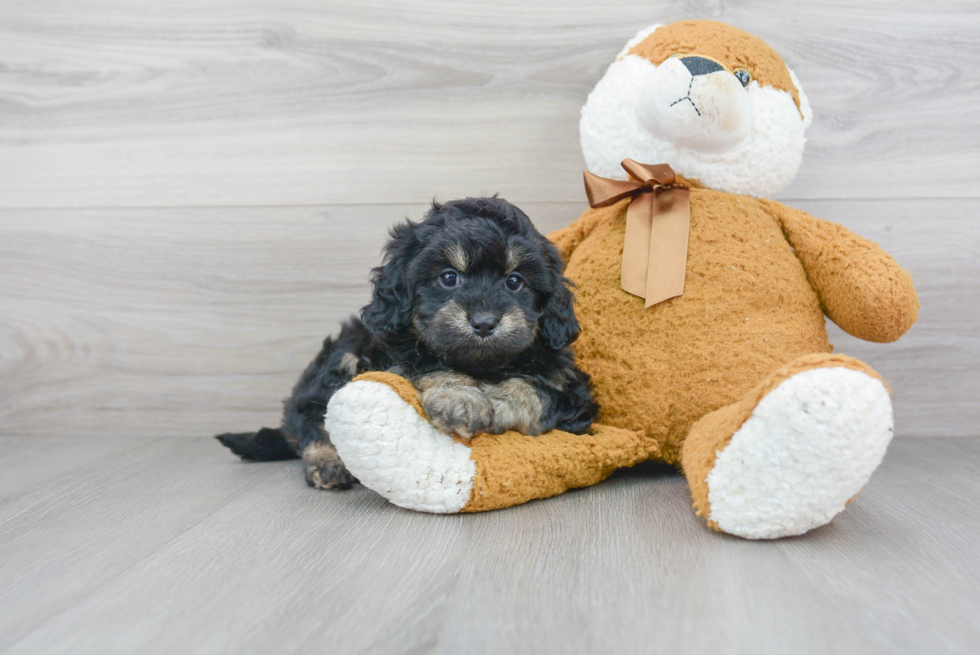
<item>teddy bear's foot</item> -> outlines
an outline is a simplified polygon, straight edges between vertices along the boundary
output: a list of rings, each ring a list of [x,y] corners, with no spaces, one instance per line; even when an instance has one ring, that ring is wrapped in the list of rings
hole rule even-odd
[[[801,534],[831,521],[863,487],[882,460],[893,433],[892,409],[888,392],[877,373],[858,360],[837,355],[820,354],[802,357],[781,368],[740,402],[707,415],[693,427],[684,445],[683,462],[698,512],[716,529],[749,539],[769,539]]]
[[[454,513],[462,511],[471,498],[476,471],[470,448],[461,441],[438,430],[424,417],[414,389],[408,381],[391,374],[369,374],[346,385],[334,394],[329,403],[325,425],[340,458],[361,484],[382,495],[395,505],[419,511],[435,513]]]
[[[337,391],[329,402],[325,425],[344,464],[361,483],[397,505],[413,510],[436,513],[477,512],[508,507],[599,482],[620,467],[632,466],[657,454],[656,444],[634,432],[606,426],[594,426],[591,435],[578,435],[554,431],[535,437],[509,432],[499,435],[478,435],[467,441],[444,433],[428,422],[416,391],[409,381],[389,373],[366,373]]]

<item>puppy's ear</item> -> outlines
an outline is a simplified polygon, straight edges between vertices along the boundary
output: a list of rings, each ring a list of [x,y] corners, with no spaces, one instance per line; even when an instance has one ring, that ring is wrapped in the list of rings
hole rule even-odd
[[[416,234],[418,224],[409,220],[391,229],[389,242],[385,246],[382,265],[372,270],[371,279],[373,286],[371,302],[361,310],[361,318],[371,332],[393,335],[408,327],[411,319],[413,292],[408,276],[408,267],[420,250],[420,243]]]
[[[549,263],[551,282],[551,292],[542,305],[542,316],[540,320],[541,334],[550,348],[557,350],[563,348],[572,343],[578,338],[580,330],[573,308],[574,297],[569,287],[573,284],[563,274],[564,264],[556,248],[548,241],[544,239],[545,256]]]

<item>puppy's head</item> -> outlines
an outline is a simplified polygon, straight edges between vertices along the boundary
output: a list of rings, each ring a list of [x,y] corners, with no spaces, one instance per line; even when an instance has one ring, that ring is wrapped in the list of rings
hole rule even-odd
[[[389,336],[410,334],[448,366],[460,369],[490,369],[503,366],[515,356],[535,346],[553,349],[562,349],[577,338],[579,329],[572,307],[573,298],[563,274],[563,264],[554,246],[536,230],[527,216],[515,206],[499,198],[470,198],[434,205],[421,223],[409,221],[394,228],[385,250],[384,263],[373,271],[373,294],[371,303],[362,310],[362,319],[373,332]]]

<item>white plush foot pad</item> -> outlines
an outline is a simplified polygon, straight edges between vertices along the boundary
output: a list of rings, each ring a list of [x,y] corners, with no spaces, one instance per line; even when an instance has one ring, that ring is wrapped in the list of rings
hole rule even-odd
[[[329,402],[324,425],[344,464],[361,483],[399,506],[414,510],[435,513],[458,513],[469,501],[476,472],[475,464],[471,457],[471,449],[436,429],[390,387],[381,383],[365,380],[350,383],[336,392]]]
[[[787,379],[761,400],[750,417],[734,435],[729,445],[718,456],[707,478],[710,518],[725,532],[751,539],[768,539],[800,534],[829,522],[865,484],[882,460],[893,433],[892,409],[888,392],[881,381],[858,371],[837,367],[808,370]]]

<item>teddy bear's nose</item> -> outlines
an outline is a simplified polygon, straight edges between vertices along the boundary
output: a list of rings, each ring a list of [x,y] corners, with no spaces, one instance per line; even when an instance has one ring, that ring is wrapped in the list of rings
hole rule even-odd
[[[692,76],[706,75],[715,72],[725,70],[723,66],[711,59],[704,57],[695,55],[681,56],[680,59]]]

